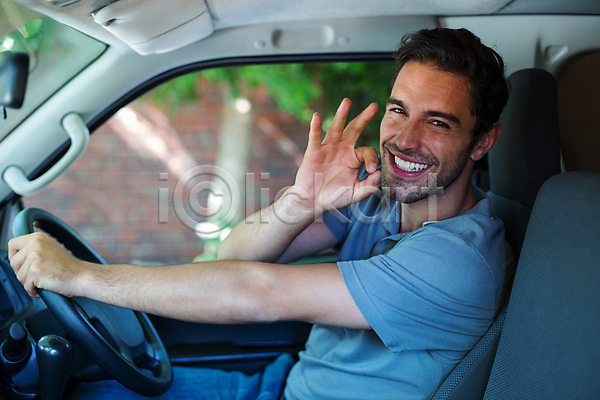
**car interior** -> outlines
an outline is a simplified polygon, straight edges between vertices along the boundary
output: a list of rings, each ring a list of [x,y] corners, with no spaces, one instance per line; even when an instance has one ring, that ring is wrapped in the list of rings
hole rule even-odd
[[[308,117],[316,109],[329,121],[342,97],[352,97],[354,115],[371,102],[386,103],[394,68],[392,54],[404,34],[431,27],[468,28],[504,57],[511,93],[500,119],[502,132],[498,143],[478,165],[472,180],[489,196],[493,214],[504,222],[507,239],[519,259],[511,290],[490,328],[429,399],[596,399],[600,390],[600,264],[600,205],[600,136],[594,120],[600,109],[600,3],[589,1],[486,0],[304,1],[282,3],[272,0],[0,0],[0,298],[0,399],[76,399],[69,393],[78,386],[112,379],[142,396],[169,396],[173,365],[204,367],[255,373],[281,354],[301,351],[312,326],[304,322],[240,325],[197,324],[126,310],[81,298],[71,299],[43,290],[40,298],[29,298],[8,263],[7,242],[13,237],[41,230],[49,233],[79,258],[96,263],[138,263],[151,266],[215,259],[219,243],[242,217],[270,203],[284,186],[291,185],[306,145]],[[328,251],[300,261],[304,263],[336,261],[336,253]],[[363,143],[377,146],[378,126],[370,126]],[[221,184],[238,191],[204,193]]]

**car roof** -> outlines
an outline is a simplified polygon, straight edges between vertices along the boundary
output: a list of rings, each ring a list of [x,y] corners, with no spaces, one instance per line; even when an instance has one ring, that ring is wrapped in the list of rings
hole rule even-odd
[[[161,44],[149,50],[153,52],[171,50],[207,37],[214,32],[229,28],[268,23],[287,23],[292,22],[391,16],[466,16],[470,15],[565,14],[590,15],[600,14],[600,2],[581,0],[512,0],[462,0],[458,1],[436,0],[399,0],[395,1],[379,0],[338,0],[334,1],[308,0],[283,2],[278,0],[173,0],[166,2],[159,0],[45,0],[15,0],[29,8],[113,46],[127,45],[127,38],[133,37],[139,42],[143,36],[147,41],[162,35]],[[181,35],[172,34],[179,28],[194,19],[198,20],[196,10],[202,10],[204,17],[201,23],[195,23],[194,29],[183,30]],[[117,18],[108,19],[109,25],[119,25],[117,34],[103,21],[96,19],[98,13],[107,13],[110,8],[117,10],[110,13]]]

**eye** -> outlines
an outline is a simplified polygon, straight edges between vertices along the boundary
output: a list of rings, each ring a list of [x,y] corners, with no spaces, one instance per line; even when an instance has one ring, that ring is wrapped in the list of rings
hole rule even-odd
[[[393,107],[389,109],[389,111],[397,114],[401,114],[406,115],[406,111],[401,108],[397,107]]]
[[[446,129],[450,129],[450,126],[444,122],[439,120],[435,120],[431,123],[437,127],[438,127]]]

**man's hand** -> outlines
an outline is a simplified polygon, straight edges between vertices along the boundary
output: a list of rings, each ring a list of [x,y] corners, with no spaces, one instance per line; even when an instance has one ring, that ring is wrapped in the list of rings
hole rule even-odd
[[[23,285],[28,294],[33,297],[39,297],[38,289],[44,289],[62,294],[69,297],[80,295],[77,285],[78,279],[85,271],[85,263],[71,255],[46,234],[38,232],[14,238],[9,241],[9,257],[10,263],[18,279]]]
[[[345,127],[351,104],[349,99],[344,98],[324,139],[322,141],[322,121],[319,114],[315,113],[311,122],[307,149],[297,174],[294,186],[287,189],[283,196],[272,204],[246,218],[244,222],[237,225],[219,247],[219,260],[249,260],[266,262],[287,263],[317,253],[338,243],[338,239],[327,227],[315,221],[320,215],[327,211],[340,208],[359,201],[378,190],[381,172],[377,171],[378,161],[377,151],[371,147],[355,148],[356,141],[362,132],[378,111],[378,106],[373,103]],[[359,170],[364,163],[369,175],[363,182],[358,177]]]
[[[295,184],[284,194],[298,207],[303,211],[310,210],[315,210],[315,217],[327,211],[344,207],[362,200],[369,195],[377,191],[381,172],[377,171],[378,159],[377,151],[372,147],[355,148],[356,141],[369,122],[373,119],[378,110],[377,104],[373,103],[345,127],[351,104],[350,99],[344,99],[338,109],[331,125],[322,141],[322,120],[319,114],[315,113],[311,122],[308,144],[303,161],[297,173]],[[366,170],[370,174],[363,182],[358,179],[359,170],[362,164],[366,164]]]

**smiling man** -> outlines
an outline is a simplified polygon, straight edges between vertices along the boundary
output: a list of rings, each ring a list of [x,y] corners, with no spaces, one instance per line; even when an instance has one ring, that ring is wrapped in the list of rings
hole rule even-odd
[[[351,101],[344,99],[328,131],[322,140],[321,117],[316,113],[311,121],[308,146],[294,185],[272,205],[251,216],[235,228],[220,247],[220,261],[157,268],[129,265],[94,265],[74,259],[42,233],[12,239],[8,256],[19,279],[34,297],[39,287],[71,296],[84,296],[120,306],[191,321],[231,323],[301,319],[315,324],[304,350],[289,374],[284,394],[289,399],[424,399],[429,398],[448,373],[488,329],[503,299],[513,259],[504,238],[503,223],[491,215],[485,194],[470,182],[475,163],[491,149],[500,135],[499,115],[509,95],[501,57],[467,30],[432,29],[406,36],[396,54],[397,72],[381,126],[380,146],[381,162],[374,148],[355,148],[356,140],[379,109],[374,103],[346,126]],[[284,264],[330,247],[339,251],[338,263],[295,266]],[[258,396],[257,387],[250,396]]]
[[[430,174],[435,174],[436,187],[443,189],[437,199],[439,220],[447,219],[473,207],[477,201],[474,190],[470,184],[473,162],[479,160],[497,140],[500,132],[499,122],[494,123],[488,131],[474,135],[476,121],[470,106],[471,98],[469,81],[450,72],[445,71],[431,62],[412,62],[407,63],[398,73],[381,127],[382,187],[395,188],[390,192],[393,199],[403,203],[403,215],[414,221],[404,220],[400,231],[409,232],[423,225],[423,213],[414,211],[430,206],[429,202],[418,203],[430,194]]]

